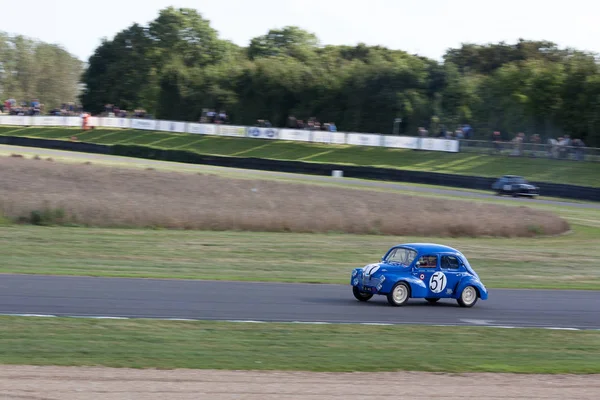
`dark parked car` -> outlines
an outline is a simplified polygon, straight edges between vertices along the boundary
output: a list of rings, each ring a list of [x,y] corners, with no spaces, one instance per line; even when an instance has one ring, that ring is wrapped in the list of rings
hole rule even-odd
[[[500,178],[492,185],[492,189],[499,195],[511,195],[515,197],[522,196],[534,197],[539,196],[539,187],[531,184],[521,176],[509,175],[505,175]]]

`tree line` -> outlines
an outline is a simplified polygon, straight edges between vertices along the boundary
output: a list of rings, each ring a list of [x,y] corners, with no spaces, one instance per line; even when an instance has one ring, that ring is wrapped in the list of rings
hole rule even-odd
[[[156,118],[191,121],[198,121],[203,109],[225,110],[232,124],[253,125],[257,119],[269,120],[275,126],[285,126],[289,116],[304,120],[315,116],[320,122],[334,122],[340,131],[392,133],[395,118],[401,118],[399,134],[416,135],[420,126],[427,128],[431,137],[445,128],[453,132],[459,124],[471,124],[477,138],[488,139],[494,131],[500,131],[506,140],[522,131],[527,137],[537,133],[544,139],[567,135],[581,139],[589,146],[600,146],[600,67],[596,55],[570,48],[560,48],[552,42],[520,40],[513,44],[501,43],[483,45],[467,44],[447,51],[441,62],[403,51],[377,46],[322,46],[315,35],[296,27],[273,29],[249,42],[248,46],[241,47],[220,38],[218,32],[194,9],[169,7],[159,11],[157,18],[145,26],[133,24],[110,39],[104,39],[90,58],[80,81],[85,85],[80,100],[87,111],[101,113],[107,103],[127,110],[144,109]]]
[[[37,99],[43,104],[46,111],[59,107],[64,103],[77,102],[80,91],[80,82],[84,67],[84,63],[59,46],[38,41],[20,35],[12,36],[4,32],[0,32],[0,104],[9,99],[15,99],[18,103],[25,102],[31,103],[32,99]]]

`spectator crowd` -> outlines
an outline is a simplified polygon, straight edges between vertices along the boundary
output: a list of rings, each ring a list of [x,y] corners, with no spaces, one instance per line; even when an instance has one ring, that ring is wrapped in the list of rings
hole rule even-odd
[[[544,145],[539,134],[532,134],[528,139],[524,132],[520,132],[508,142],[503,141],[500,131],[494,131],[490,140],[493,144],[492,148],[494,153],[500,153],[504,149],[510,150],[510,155],[513,156],[545,157],[557,159],[573,159],[583,161],[585,157],[585,144],[580,138],[571,139],[570,135],[564,135],[557,138],[549,138]]]
[[[546,157],[550,158],[584,160],[586,144],[579,138],[572,139],[569,135],[564,135],[555,139],[550,137],[544,145],[539,134],[532,134],[529,138],[521,131],[508,141],[504,140],[500,131],[494,131],[490,137],[491,152],[499,154],[508,151],[511,156]],[[19,102],[11,97],[0,104],[0,113],[19,116],[31,116],[44,115],[45,107],[38,99]],[[474,147],[476,142],[472,140],[474,136],[473,128],[468,124],[459,125],[455,130],[447,129],[443,124],[439,129],[438,133],[430,136],[438,138],[461,140],[461,147]],[[310,117],[305,121],[290,115],[287,120],[286,127],[290,129],[307,130],[316,130],[336,132],[338,128],[334,122],[321,123],[316,117]],[[123,109],[113,104],[106,104],[103,112],[98,116],[105,117],[134,118],[154,118],[140,107],[132,111]],[[202,110],[199,122],[213,124],[226,124],[230,123],[229,117],[225,110],[221,109],[206,108]],[[59,116],[78,116],[84,113],[82,106],[70,101],[48,111],[46,115]],[[272,127],[271,121],[264,119],[260,119],[255,122],[255,127]],[[423,127],[419,127],[417,136],[421,138],[430,137],[429,131]]]
[[[34,99],[29,102],[25,101],[18,102],[18,101],[12,98],[4,101],[0,106],[0,112],[10,115],[21,116],[36,116],[40,115],[63,116],[75,116],[79,115],[83,112],[83,108],[78,104],[72,102],[64,103],[59,107],[51,109],[45,114],[45,105],[38,100],[40,99]]]

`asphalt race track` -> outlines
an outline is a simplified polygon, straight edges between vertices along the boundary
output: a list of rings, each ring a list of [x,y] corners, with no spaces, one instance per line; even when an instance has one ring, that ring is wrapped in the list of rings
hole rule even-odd
[[[370,323],[381,324],[467,325],[591,329],[600,329],[600,291],[505,290],[492,289],[488,300],[479,302],[472,308],[460,308],[454,300],[444,300],[432,306],[423,300],[413,299],[406,306],[398,308],[389,306],[384,296],[376,296],[367,303],[360,303],[353,298],[349,285],[335,285],[168,280],[22,275],[0,275],[0,314],[22,315],[26,314],[64,316],[99,317],[153,318],[244,321],[289,322]]]
[[[125,164],[140,165],[151,167],[164,166],[175,167],[179,165],[185,165],[185,169],[197,169],[201,171],[233,171],[242,173],[246,176],[284,178],[291,181],[296,180],[318,182],[342,182],[346,185],[409,191],[445,195],[468,198],[491,199],[507,202],[527,204],[545,204],[581,208],[600,209],[600,203],[581,203],[566,201],[504,197],[498,197],[490,191],[490,194],[466,190],[441,189],[441,188],[356,179],[338,178],[323,176],[299,174],[221,167],[193,164],[187,164],[136,158],[77,152],[29,147],[5,145],[0,145],[0,153],[9,154],[14,153],[31,156],[38,155],[42,157],[46,157],[79,159],[83,161],[105,161],[116,162]]]

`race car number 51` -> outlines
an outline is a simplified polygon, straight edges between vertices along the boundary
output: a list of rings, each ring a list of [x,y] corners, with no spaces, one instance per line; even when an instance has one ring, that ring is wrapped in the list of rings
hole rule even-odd
[[[432,276],[430,280],[429,285],[430,290],[434,293],[438,293],[442,292],[445,288],[447,283],[447,278],[443,272],[435,272]]]

